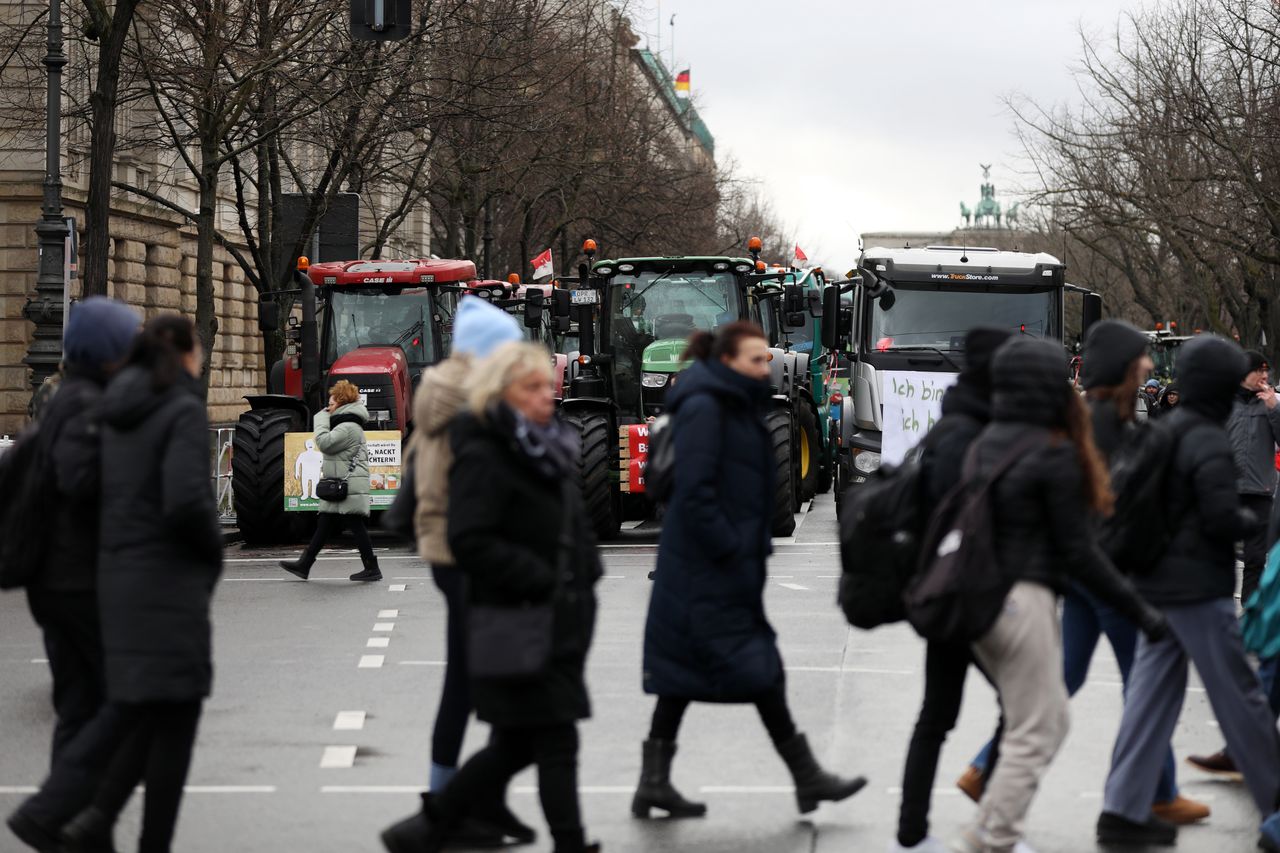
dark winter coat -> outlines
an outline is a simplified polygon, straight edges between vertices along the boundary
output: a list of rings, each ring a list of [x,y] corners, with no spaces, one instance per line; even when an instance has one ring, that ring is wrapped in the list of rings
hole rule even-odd
[[[1168,482],[1170,529],[1175,532],[1168,549],[1151,574],[1138,580],[1139,589],[1148,600],[1158,604],[1184,604],[1234,596],[1235,584],[1235,542],[1252,532],[1260,521],[1240,505],[1231,444],[1223,426],[1231,412],[1235,391],[1249,367],[1243,351],[1231,341],[1204,335],[1184,345],[1179,356],[1180,403],[1164,422],[1175,432],[1177,443]]]
[[[1120,575],[1097,544],[1077,450],[1056,425],[1065,423],[1067,395],[1074,394],[1066,380],[1066,359],[1060,348],[1046,342],[1018,339],[1000,348],[993,365],[993,421],[974,442],[978,472],[989,472],[1014,448],[1029,440],[1031,445],[997,482],[993,494],[994,540],[999,566],[1011,579],[1037,583],[1062,593],[1074,582],[1139,625],[1147,615],[1131,584]]]
[[[50,540],[44,566],[31,585],[35,588],[61,592],[87,592],[96,589],[100,487],[101,439],[100,409],[104,379],[70,368],[58,390],[44,406],[41,416],[41,433],[54,437],[51,447],[53,486],[56,493],[54,513],[44,534]]]
[[[667,400],[673,419],[675,477],[661,535],[656,571],[645,631],[643,686],[646,693],[706,701],[746,701],[778,684],[784,675],[775,634],[766,617],[763,602],[767,556],[771,550],[771,520],[774,486],[774,454],[763,416],[770,400],[768,385],[740,375],[718,361],[697,362],[681,374]]]
[[[1227,427],[1237,473],[1237,490],[1239,494],[1273,496],[1276,483],[1276,468],[1275,461],[1276,447],[1280,442],[1280,406],[1271,409],[1251,391],[1242,387],[1237,387]]]
[[[941,418],[921,443],[921,460],[924,488],[930,512],[939,504],[944,496],[960,481],[965,457],[969,447],[989,421],[991,413],[990,392],[965,381],[963,377],[945,392],[941,405]]]
[[[98,583],[109,700],[121,702],[192,701],[209,695],[212,681],[210,602],[222,565],[222,544],[211,483],[209,426],[198,383],[185,377],[164,392],[153,391],[149,372],[129,366],[110,383],[103,396],[102,489]]]
[[[593,587],[603,574],[594,536],[573,477],[548,477],[523,453],[509,432],[492,421],[462,413],[450,427],[453,458],[449,473],[448,542],[458,568],[468,576],[470,604],[504,606],[554,601],[553,657],[548,672],[535,680],[472,679],[472,700],[479,718],[495,726],[541,726],[570,722],[590,716],[590,703],[584,676],[585,662],[593,636],[597,604]],[[575,547],[561,566],[559,541],[566,517],[570,525],[569,536]]]
[[[1110,399],[1093,399],[1088,401],[1095,444],[1105,459],[1109,461],[1114,453],[1122,446],[1129,433],[1134,427],[1134,422],[1122,419],[1114,401]]]

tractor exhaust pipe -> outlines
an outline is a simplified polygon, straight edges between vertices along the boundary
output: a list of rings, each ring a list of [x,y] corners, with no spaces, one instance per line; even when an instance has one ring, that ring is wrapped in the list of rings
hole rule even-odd
[[[300,365],[302,373],[303,397],[311,410],[318,410],[319,396],[317,392],[319,384],[319,346],[317,322],[317,303],[315,287],[308,273],[309,261],[306,257],[300,257],[297,265],[296,276],[300,288],[302,313]]]

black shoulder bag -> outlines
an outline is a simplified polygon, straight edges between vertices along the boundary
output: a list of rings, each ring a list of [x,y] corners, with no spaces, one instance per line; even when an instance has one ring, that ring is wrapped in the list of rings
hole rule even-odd
[[[562,501],[563,513],[555,571],[555,586],[548,601],[536,604],[526,603],[508,606],[488,605],[472,605],[468,613],[468,668],[472,677],[511,680],[536,679],[547,670],[551,659],[554,629],[554,608],[563,578],[569,570],[573,546],[570,534],[571,510],[569,501]]]
[[[366,448],[363,439],[360,447],[350,461],[345,476],[341,477],[327,477],[320,480],[316,483],[315,494],[319,499],[329,502],[341,502],[349,496],[349,485],[348,481],[354,470],[361,452]]]

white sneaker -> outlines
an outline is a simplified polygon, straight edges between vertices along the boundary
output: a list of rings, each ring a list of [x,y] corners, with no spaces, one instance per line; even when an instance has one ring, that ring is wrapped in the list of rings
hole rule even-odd
[[[949,853],[947,846],[940,840],[932,836],[928,836],[916,845],[909,847],[904,846],[895,840],[891,845],[889,849],[889,853]]]

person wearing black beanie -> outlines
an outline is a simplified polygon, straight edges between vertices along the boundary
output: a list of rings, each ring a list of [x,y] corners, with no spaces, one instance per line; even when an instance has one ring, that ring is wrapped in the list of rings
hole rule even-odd
[[[1235,544],[1257,528],[1259,520],[1240,502],[1230,441],[1224,427],[1232,411],[1234,394],[1249,374],[1246,355],[1233,341],[1203,334],[1183,345],[1178,364],[1182,403],[1160,426],[1176,436],[1163,486],[1171,537],[1154,567],[1135,580],[1142,597],[1164,613],[1170,629],[1165,637],[1141,640],[1132,670],[1096,830],[1100,843],[1126,845],[1175,844],[1177,829],[1152,817],[1151,804],[1164,759],[1163,748],[1175,730],[1185,697],[1189,663],[1193,663],[1249,794],[1264,819],[1262,830],[1270,850],[1280,845],[1280,814],[1275,813],[1280,786],[1280,738],[1257,675],[1248,662],[1237,623]]]
[[[974,658],[967,644],[950,644],[930,641],[926,651],[924,697],[905,761],[896,851],[918,851],[924,853],[943,850],[942,842],[928,835],[928,817],[941,746],[958,718],[968,669]],[[976,327],[966,334],[964,353],[965,364],[954,385],[946,391],[941,404],[941,418],[921,443],[922,480],[927,510],[931,512],[960,477],[967,448],[991,419],[991,363],[998,348],[1014,336],[1010,330],[992,327]]]

